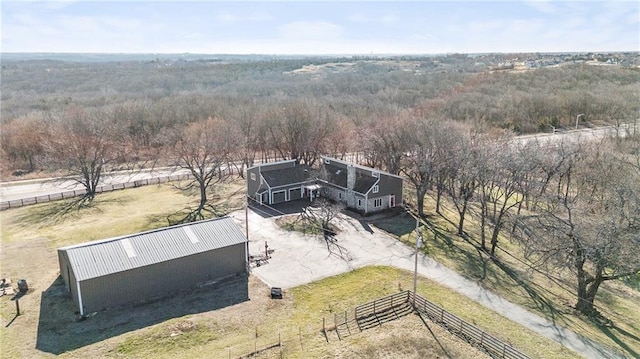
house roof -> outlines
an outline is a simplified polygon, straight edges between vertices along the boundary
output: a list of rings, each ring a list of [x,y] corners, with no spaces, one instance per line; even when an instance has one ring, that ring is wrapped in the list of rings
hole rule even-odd
[[[325,169],[327,177],[327,182],[347,189],[347,170],[344,168],[325,163],[323,165]],[[359,193],[366,194],[369,190],[378,180],[376,177],[360,172],[358,167],[356,167],[356,181],[353,190]]]
[[[58,251],[66,252],[72,269],[77,281],[81,281],[150,265],[246,242],[246,237],[230,217],[221,218],[166,228],[119,237],[59,248]]]
[[[308,166],[304,165],[296,165],[298,166],[272,170],[261,170],[261,173],[265,181],[271,188],[276,187],[298,183],[306,182],[310,180],[311,173]]]
[[[324,164],[327,164],[327,160],[330,163],[339,163],[345,166],[351,166],[355,167],[357,172],[360,171],[374,171],[379,173],[382,175],[403,179],[401,176],[387,172],[374,168],[364,166],[338,159],[326,156],[321,156]]]

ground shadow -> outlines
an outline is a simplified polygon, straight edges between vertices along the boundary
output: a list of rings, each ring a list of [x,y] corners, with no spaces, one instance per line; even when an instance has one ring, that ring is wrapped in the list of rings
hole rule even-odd
[[[530,284],[521,278],[517,271],[511,269],[508,265],[497,259],[493,259],[493,263],[506,274],[526,292],[540,310],[550,315],[552,320],[555,322],[555,317],[559,312],[551,301],[543,295]]]
[[[283,216],[283,215],[298,214],[302,211],[302,209],[313,204],[308,201],[304,200],[299,200],[286,202],[269,206],[267,205],[262,205],[258,203],[251,199],[249,201],[249,208],[255,213],[259,215],[264,218],[269,218]]]
[[[220,283],[176,292],[166,296],[113,308],[90,314],[84,320],[79,320],[77,310],[69,292],[67,291],[62,278],[58,277],[41,296],[40,313],[37,334],[36,349],[57,355],[69,351],[135,330],[159,323],[173,318],[220,309],[249,300],[248,289],[248,276],[241,275]]]
[[[398,214],[390,213],[386,215],[375,216],[368,220],[369,223],[372,223],[378,228],[394,235],[399,238],[405,235],[415,231],[416,225],[416,219],[404,212]]]
[[[419,311],[414,312],[421,320],[424,326],[427,328],[431,335],[434,340],[435,340],[439,347],[447,358],[452,358],[433,331],[432,330],[427,322]]]
[[[366,231],[372,234],[375,232],[373,230],[367,221],[362,220],[358,220],[358,221],[365,231]]]
[[[622,341],[619,337],[614,331],[625,337],[640,343],[640,337],[620,328],[614,325],[614,326],[610,328],[606,326],[599,326],[600,330],[623,349],[630,354],[635,358],[640,358],[640,354],[632,349],[629,345]]]

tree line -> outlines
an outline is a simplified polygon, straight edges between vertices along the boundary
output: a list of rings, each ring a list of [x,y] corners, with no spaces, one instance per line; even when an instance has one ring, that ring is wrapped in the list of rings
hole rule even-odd
[[[465,237],[465,220],[470,211],[480,219],[480,248],[493,255],[505,231],[525,243],[529,256],[539,264],[569,267],[577,278],[577,308],[587,314],[594,313],[594,298],[601,283],[639,272],[640,266],[638,232],[640,220],[640,161],[637,134],[595,144],[591,142],[521,143],[513,140],[513,133],[548,131],[547,127],[573,127],[576,116],[584,113],[583,124],[617,123],[638,117],[639,71],[620,67],[570,66],[519,73],[479,71],[471,66],[436,65],[425,60],[418,68],[426,71],[408,71],[396,63],[363,61],[348,65],[348,71],[299,75],[292,72],[311,60],[219,64],[184,63],[177,66],[158,63],[112,63],[100,64],[36,63],[3,65],[1,138],[3,172],[43,170],[72,176],[88,190],[79,204],[91,203],[102,175],[107,171],[165,165],[186,169],[193,176],[183,188],[198,190],[200,201],[180,221],[200,220],[206,211],[216,211],[208,203],[208,189],[234,167],[239,174],[259,160],[294,159],[313,167],[322,154],[340,158],[357,151],[363,164],[406,176],[416,197],[409,200],[420,216],[424,216],[424,198],[433,192],[438,214],[445,198],[458,212],[457,234]]]

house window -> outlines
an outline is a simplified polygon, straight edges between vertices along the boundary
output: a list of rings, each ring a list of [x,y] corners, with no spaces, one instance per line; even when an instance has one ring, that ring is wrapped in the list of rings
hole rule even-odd
[[[342,192],[339,192],[338,195],[339,199],[342,199]]]
[[[374,185],[372,189],[373,194],[374,193],[378,193],[379,191],[379,185]]]
[[[256,176],[255,173],[250,173],[250,176],[251,180],[255,181],[256,180]]]
[[[360,199],[358,199],[358,206],[359,208],[362,207],[362,200]]]
[[[374,207],[378,208],[382,206],[382,199],[380,198],[378,198],[374,200]]]

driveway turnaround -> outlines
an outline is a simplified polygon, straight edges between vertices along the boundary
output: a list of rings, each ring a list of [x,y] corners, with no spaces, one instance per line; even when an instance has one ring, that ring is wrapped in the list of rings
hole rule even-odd
[[[250,209],[248,211],[249,254],[255,256],[265,255],[265,243],[271,253],[267,264],[252,268],[252,273],[271,287],[291,288],[370,265],[385,265],[413,271],[415,250],[397,240],[387,233],[351,217],[341,214],[335,222],[341,231],[337,236],[337,245],[331,245],[331,253],[321,236],[313,235],[306,235],[281,229],[275,222],[276,217],[264,217]],[[575,351],[588,358],[625,358],[588,339],[524,309],[479,286],[474,282],[463,277],[455,272],[421,253],[418,258],[418,273],[458,292],[513,321],[518,323]],[[245,211],[239,211],[229,214],[238,224],[245,228]]]

